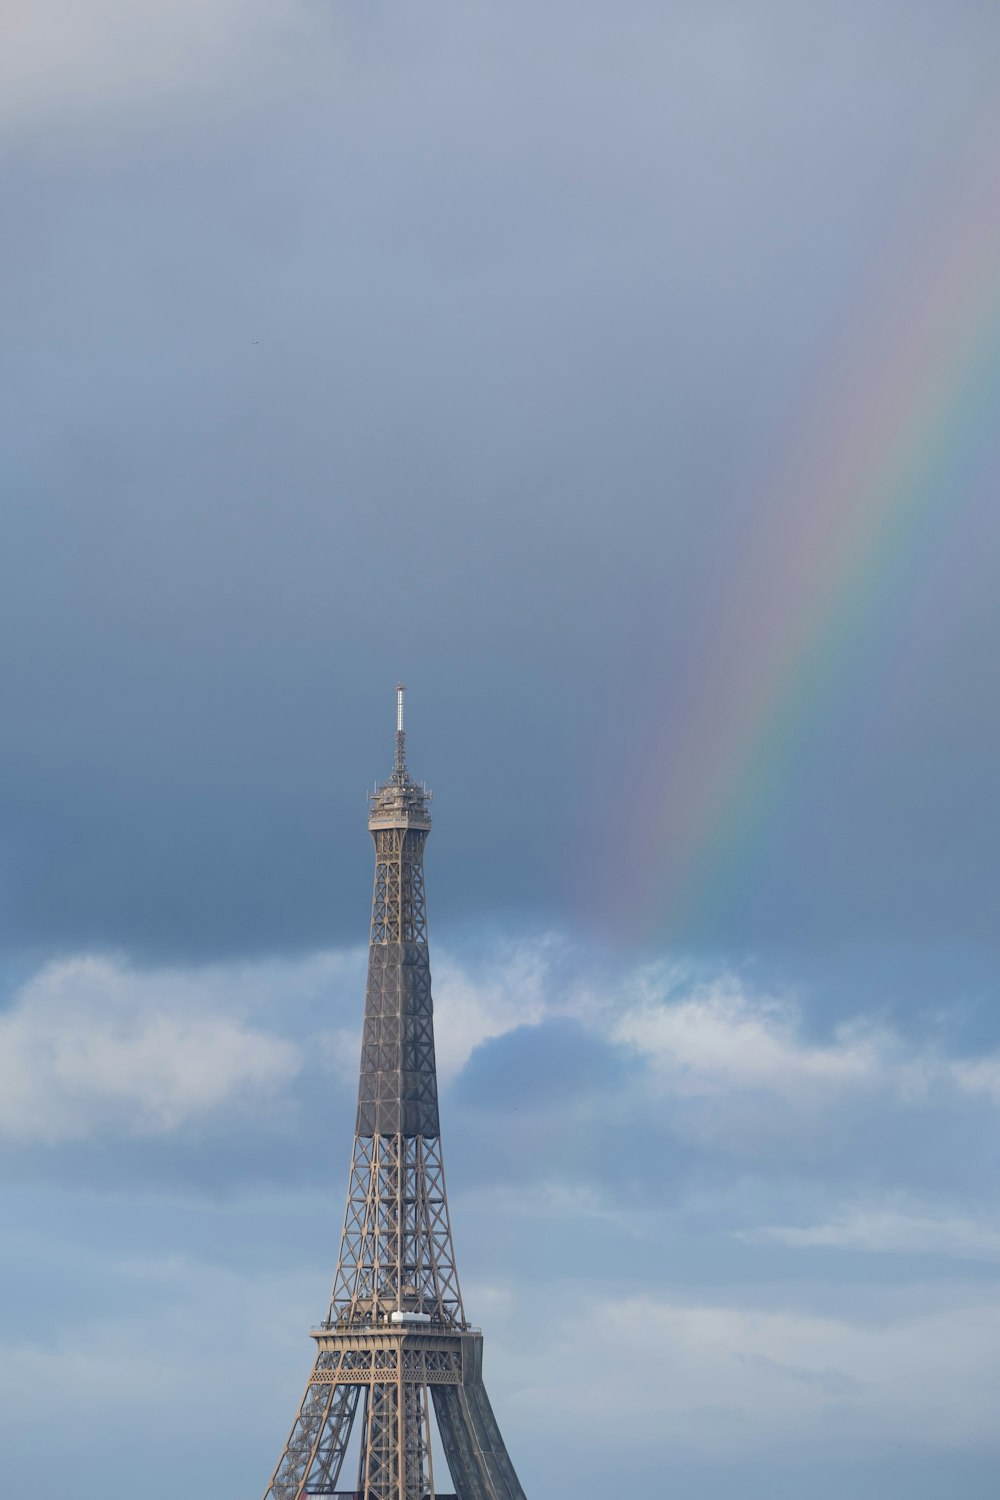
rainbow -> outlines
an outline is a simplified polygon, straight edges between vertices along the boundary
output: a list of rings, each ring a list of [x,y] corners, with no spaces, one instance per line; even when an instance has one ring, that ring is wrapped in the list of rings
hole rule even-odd
[[[981,160],[936,209],[937,234],[927,234],[921,254],[893,258],[897,283],[859,309],[855,335],[803,431],[793,436],[780,478],[760,501],[755,537],[693,654],[681,701],[655,701],[642,735],[648,758],[623,801],[631,808],[624,849],[610,860],[617,872],[639,872],[618,891],[622,916],[643,934],[685,925],[740,853],[760,838],[807,727],[832,709],[832,687],[846,658],[858,650],[908,541],[943,513],[947,523],[981,476],[983,445],[997,431],[1000,363],[1000,165],[994,147],[985,172]]]

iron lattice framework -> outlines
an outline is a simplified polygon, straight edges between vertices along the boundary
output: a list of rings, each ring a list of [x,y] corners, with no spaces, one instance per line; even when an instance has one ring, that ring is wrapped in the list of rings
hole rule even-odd
[[[431,826],[428,791],[413,781],[406,768],[402,686],[397,689],[396,753],[393,773],[372,795],[369,822],[375,845],[375,873],[356,1129],[339,1258],[327,1318],[312,1334],[317,1346],[316,1361],[290,1435],[263,1500],[303,1500],[314,1495],[369,1500],[446,1500],[434,1487],[431,1405],[458,1500],[525,1500],[482,1383],[482,1334],[466,1322],[454,1256],[440,1139],[423,866],[424,845]],[[360,1422],[357,1488],[340,1489],[347,1450],[355,1423]]]

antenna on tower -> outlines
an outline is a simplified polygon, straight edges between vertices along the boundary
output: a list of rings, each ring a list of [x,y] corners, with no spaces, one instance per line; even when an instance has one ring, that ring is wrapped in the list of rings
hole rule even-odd
[[[395,772],[397,777],[404,778],[406,774],[405,758],[404,704],[405,684],[397,683],[396,691],[397,697],[397,718],[396,735]]]

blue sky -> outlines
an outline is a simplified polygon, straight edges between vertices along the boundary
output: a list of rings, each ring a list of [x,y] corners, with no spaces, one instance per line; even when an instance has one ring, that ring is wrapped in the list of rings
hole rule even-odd
[[[760,558],[790,559],[824,477],[800,464],[805,433],[830,430],[850,449],[857,350],[892,365],[891,316],[933,300],[938,243],[1000,253],[995,85],[1000,19],[978,3],[597,3],[348,5],[327,0],[40,0],[7,8],[0,59],[0,161],[5,199],[0,470],[0,1244],[0,1436],[10,1485],[88,1500],[261,1493],[298,1401],[335,1262],[353,1113],[371,873],[365,792],[390,767],[394,682],[409,682],[410,764],[436,791],[428,876],[445,1150],[466,1305],[487,1331],[487,1383],[527,1493],[839,1500],[995,1495],[1000,1342],[998,888],[997,348],[988,343],[976,443],[925,468],[929,504],[883,551],[872,586],[844,601],[842,628],[742,833],[688,821],[670,750],[687,746],[687,710],[732,691],[726,662],[754,661],[752,633],[728,659],[721,619]],[[772,500],[787,472],[812,476],[783,506]],[[787,590],[824,588],[816,558]],[[653,839],[632,838],[651,788]],[[992,283],[978,321],[995,336]]]

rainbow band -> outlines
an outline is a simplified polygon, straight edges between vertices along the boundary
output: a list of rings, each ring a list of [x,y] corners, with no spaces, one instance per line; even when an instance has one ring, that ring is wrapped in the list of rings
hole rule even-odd
[[[629,893],[629,908],[647,931],[680,920],[702,901],[732,856],[762,828],[802,734],[829,693],[835,670],[861,642],[902,543],[933,516],[957,511],[970,491],[985,444],[996,433],[1000,386],[1000,187],[994,150],[987,175],[973,173],[973,190],[954,194],[972,210],[940,214],[944,233],[917,265],[909,265],[906,285],[864,319],[866,336],[845,364],[846,375],[819,406],[817,419],[768,500],[752,549],[725,593],[711,638],[697,643],[697,686],[668,722],[646,726],[651,757],[638,790],[627,799],[636,810],[630,830],[628,864],[642,872],[642,889]]]

